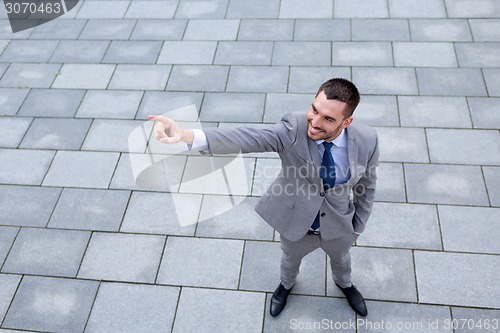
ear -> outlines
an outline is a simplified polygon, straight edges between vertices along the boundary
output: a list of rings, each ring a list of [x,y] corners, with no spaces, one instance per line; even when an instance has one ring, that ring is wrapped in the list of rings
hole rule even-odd
[[[343,120],[342,125],[343,128],[345,128],[349,126],[352,122],[353,121],[353,117],[351,116]]]

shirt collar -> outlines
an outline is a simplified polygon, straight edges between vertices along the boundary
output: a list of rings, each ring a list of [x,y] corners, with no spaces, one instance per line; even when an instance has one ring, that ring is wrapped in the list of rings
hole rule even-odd
[[[332,141],[331,142],[337,147],[345,147],[346,145],[345,134],[345,127],[338,136]],[[318,145],[319,145],[326,141],[324,140],[317,140],[314,142]]]

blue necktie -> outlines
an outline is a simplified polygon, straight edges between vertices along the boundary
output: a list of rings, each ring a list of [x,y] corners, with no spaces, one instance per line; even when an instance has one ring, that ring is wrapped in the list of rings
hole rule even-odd
[[[320,176],[323,180],[323,187],[325,191],[334,186],[336,177],[335,167],[334,160],[332,155],[331,150],[333,143],[324,141],[323,143],[325,150],[323,155],[322,164],[320,170]],[[319,211],[311,227],[315,231],[319,226]]]

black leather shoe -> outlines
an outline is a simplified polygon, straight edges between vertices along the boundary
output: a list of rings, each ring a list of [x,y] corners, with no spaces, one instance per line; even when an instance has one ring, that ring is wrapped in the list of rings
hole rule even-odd
[[[360,292],[352,285],[353,286],[347,288],[343,288],[336,284],[346,297],[348,302],[350,306],[355,312],[361,316],[366,316],[368,312],[366,306],[364,299]]]
[[[270,309],[270,313],[273,317],[278,315],[284,308],[286,304],[288,296],[290,292],[293,287],[289,289],[287,289],[280,283],[276,290],[275,290],[271,299]]]

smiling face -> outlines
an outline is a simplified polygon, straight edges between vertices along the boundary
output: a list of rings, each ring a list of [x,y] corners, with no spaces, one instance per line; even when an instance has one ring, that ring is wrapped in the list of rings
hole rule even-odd
[[[313,140],[321,140],[332,141],[340,134],[342,130],[351,124],[353,119],[352,116],[345,118],[346,111],[348,107],[346,103],[335,99],[327,99],[325,94],[322,90],[314,100],[307,114],[308,123],[308,137]]]

